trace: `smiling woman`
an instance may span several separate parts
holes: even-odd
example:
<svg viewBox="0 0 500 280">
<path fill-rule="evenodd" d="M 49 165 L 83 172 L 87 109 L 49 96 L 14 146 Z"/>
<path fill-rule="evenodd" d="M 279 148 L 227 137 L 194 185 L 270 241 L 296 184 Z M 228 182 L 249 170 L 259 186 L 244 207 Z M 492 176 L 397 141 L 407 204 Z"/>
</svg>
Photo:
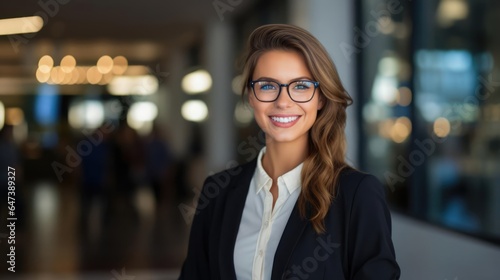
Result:
<svg viewBox="0 0 500 280">
<path fill-rule="evenodd" d="M 322 102 L 318 96 L 314 94 L 316 88 L 311 80 L 311 75 L 301 55 L 297 52 L 289 51 L 274 50 L 264 53 L 259 59 L 254 71 L 253 78 L 254 82 L 251 82 L 253 94 L 248 95 L 250 105 L 254 110 L 255 118 L 259 126 L 266 134 L 266 145 L 268 149 L 277 142 L 289 142 L 288 144 L 301 147 L 306 147 L 308 139 L 308 132 L 316 119 L 317 112 L 322 106 Z M 281 94 L 283 87 L 285 87 L 288 94 Z M 279 84 L 285 82 L 289 84 Z"/>
<path fill-rule="evenodd" d="M 346 121 L 346 108 L 351 102 L 350 96 L 345 92 L 334 65 L 321 43 L 306 30 L 291 25 L 273 24 L 257 28 L 250 36 L 243 74 L 244 85 L 243 92 L 254 111 L 256 122 L 266 135 L 266 145 L 253 161 L 224 172 L 229 179 L 221 181 L 218 173 L 205 180 L 204 193 L 211 194 L 195 215 L 192 226 L 188 254 L 179 279 L 399 279 L 400 271 L 395 259 L 391 236 L 391 222 L 383 188 L 374 176 L 362 173 L 348 166 L 345 161 L 346 143 L 344 129 Z"/>
</svg>

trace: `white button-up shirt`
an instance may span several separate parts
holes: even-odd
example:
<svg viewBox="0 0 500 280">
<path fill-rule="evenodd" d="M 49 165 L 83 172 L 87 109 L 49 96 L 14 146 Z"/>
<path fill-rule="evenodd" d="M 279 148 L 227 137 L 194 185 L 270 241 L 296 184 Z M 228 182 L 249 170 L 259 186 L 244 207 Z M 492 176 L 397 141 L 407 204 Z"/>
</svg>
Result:
<svg viewBox="0 0 500 280">
<path fill-rule="evenodd" d="M 273 196 L 270 191 L 272 184 L 272 180 L 262 167 L 262 157 L 266 150 L 265 146 L 260 152 L 257 161 L 256 169 L 250 184 L 235 245 L 234 254 L 234 263 L 237 279 L 242 280 L 250 279 L 254 280 L 271 279 L 272 267 L 275 253 L 285 227 L 292 211 L 299 196 L 301 188 L 301 182 L 300 178 L 303 162 L 292 170 L 277 178 L 278 193 L 278 197 L 273 210 Z"/>
</svg>

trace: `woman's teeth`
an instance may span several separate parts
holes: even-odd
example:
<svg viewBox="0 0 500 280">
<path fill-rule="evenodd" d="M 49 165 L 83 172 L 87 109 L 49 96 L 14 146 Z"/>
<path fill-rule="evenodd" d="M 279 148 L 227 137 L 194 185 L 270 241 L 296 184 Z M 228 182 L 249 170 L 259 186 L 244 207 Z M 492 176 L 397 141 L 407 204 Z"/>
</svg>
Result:
<svg viewBox="0 0 500 280">
<path fill-rule="evenodd" d="M 272 120 L 280 123 L 287 123 L 295 121 L 298 117 L 299 116 L 296 116 L 292 117 L 271 117 Z"/>
</svg>

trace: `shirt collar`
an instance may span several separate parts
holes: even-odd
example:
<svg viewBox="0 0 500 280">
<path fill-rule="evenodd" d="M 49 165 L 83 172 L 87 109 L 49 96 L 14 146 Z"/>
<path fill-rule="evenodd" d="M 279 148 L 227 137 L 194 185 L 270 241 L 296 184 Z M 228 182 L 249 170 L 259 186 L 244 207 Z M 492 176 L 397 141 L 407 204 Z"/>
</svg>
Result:
<svg viewBox="0 0 500 280">
<path fill-rule="evenodd" d="M 301 174 L 303 163 L 301 163 L 288 172 L 279 177 L 278 178 L 278 185 L 280 181 L 284 182 L 286 188 L 290 194 L 292 193 L 301 187 Z M 266 151 L 266 147 L 263 147 L 259 153 L 257 160 L 257 165 L 255 175 L 256 189 L 256 193 L 259 193 L 263 187 L 271 188 L 272 180 L 268 174 L 267 174 L 262 165 L 262 158 Z"/>
</svg>

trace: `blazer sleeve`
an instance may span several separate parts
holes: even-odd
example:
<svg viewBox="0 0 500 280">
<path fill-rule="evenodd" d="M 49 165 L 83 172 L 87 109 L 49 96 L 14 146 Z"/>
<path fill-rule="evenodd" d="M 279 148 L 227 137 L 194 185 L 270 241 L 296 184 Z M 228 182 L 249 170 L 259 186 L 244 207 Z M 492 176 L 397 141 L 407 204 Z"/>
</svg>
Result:
<svg viewBox="0 0 500 280">
<path fill-rule="evenodd" d="M 204 201 L 205 197 L 200 196 L 191 227 L 187 256 L 182 267 L 179 279 L 187 280 L 196 279 L 210 279 L 210 269 L 208 252 L 209 238 L 209 226 L 212 215 L 212 201 Z M 203 184 L 203 189 L 212 181 L 211 177 L 208 177 Z M 208 205 L 202 209 L 199 205 Z"/>
<path fill-rule="evenodd" d="M 349 226 L 349 247 L 348 251 L 349 257 L 349 275 L 348 279 L 363 280 L 368 280 L 373 279 L 380 280 L 399 279 L 400 275 L 400 269 L 396 261 L 394 249 L 391 236 L 391 217 L 386 202 L 384 189 L 380 182 L 372 175 L 365 175 L 358 185 L 356 189 L 351 207 L 351 212 Z"/>
</svg>

